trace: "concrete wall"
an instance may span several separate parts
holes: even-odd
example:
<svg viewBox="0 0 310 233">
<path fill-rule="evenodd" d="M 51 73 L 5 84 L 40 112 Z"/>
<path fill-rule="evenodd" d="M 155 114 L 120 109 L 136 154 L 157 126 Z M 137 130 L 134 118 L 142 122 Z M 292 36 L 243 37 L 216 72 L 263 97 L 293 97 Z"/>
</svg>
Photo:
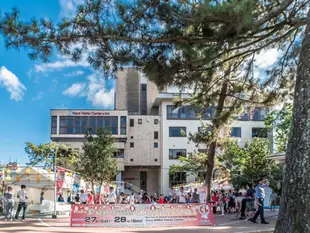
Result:
<svg viewBox="0 0 310 233">
<path fill-rule="evenodd" d="M 123 69 L 125 70 L 120 70 L 116 73 L 115 90 L 115 109 L 118 110 L 122 110 L 127 109 L 127 97 L 128 93 L 127 86 L 127 80 L 128 78 L 127 73 L 127 69 Z"/>
<path fill-rule="evenodd" d="M 147 84 L 147 111 L 148 115 L 153 115 L 157 114 L 158 116 L 158 113 L 156 113 L 156 109 L 152 109 L 152 104 L 153 106 L 154 101 L 159 93 L 158 89 L 155 83 L 148 81 Z"/>
<path fill-rule="evenodd" d="M 147 189 L 146 191 L 151 195 L 153 195 L 155 193 L 159 194 L 158 179 L 159 168 L 142 168 L 126 167 L 124 173 L 124 179 L 127 183 L 128 182 L 130 181 L 134 187 L 136 187 L 140 188 L 140 171 L 146 171 L 147 173 Z"/>
<path fill-rule="evenodd" d="M 160 124 L 154 124 L 154 119 L 160 119 L 160 116 L 128 116 L 128 134 L 127 141 L 125 147 L 125 157 L 126 165 L 133 166 L 160 166 L 161 160 L 160 152 L 162 145 L 160 137 Z M 134 127 L 130 127 L 130 119 L 134 119 Z M 154 132 L 158 130 L 158 139 L 154 139 Z M 154 148 L 154 143 L 158 143 L 158 148 Z M 130 143 L 135 143 L 133 148 L 130 147 Z M 138 124 L 139 119 L 141 119 L 142 124 Z"/>
<path fill-rule="evenodd" d="M 127 109 L 129 113 L 133 113 L 138 114 L 140 113 L 140 75 L 138 71 L 134 69 L 127 69 Z"/>
</svg>

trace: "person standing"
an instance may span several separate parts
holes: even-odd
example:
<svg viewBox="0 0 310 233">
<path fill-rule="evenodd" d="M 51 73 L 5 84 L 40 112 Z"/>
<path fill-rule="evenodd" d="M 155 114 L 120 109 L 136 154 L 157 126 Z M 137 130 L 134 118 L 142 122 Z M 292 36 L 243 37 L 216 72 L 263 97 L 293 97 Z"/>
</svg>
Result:
<svg viewBox="0 0 310 233">
<path fill-rule="evenodd" d="M 99 195 L 100 197 L 100 192 L 97 192 L 95 196 L 95 204 L 100 204 L 100 200 Z"/>
<path fill-rule="evenodd" d="M 256 197 L 258 208 L 258 209 L 254 216 L 248 220 L 254 223 L 257 223 L 256 220 L 260 214 L 261 223 L 264 224 L 270 224 L 265 220 L 264 215 L 264 205 L 265 193 L 265 189 L 266 185 L 264 183 L 264 179 L 260 179 L 259 181 L 259 185 L 257 186 L 255 190 L 256 190 Z"/>
<path fill-rule="evenodd" d="M 88 196 L 85 192 L 84 194 L 84 190 L 81 190 L 80 201 L 82 204 L 87 204 Z"/>
<path fill-rule="evenodd" d="M 197 188 L 195 188 L 193 194 L 192 192 L 192 197 L 191 202 L 194 203 L 200 203 L 200 196 L 198 192 L 197 193 Z"/>
<path fill-rule="evenodd" d="M 71 204 L 71 192 L 67 197 L 67 203 L 70 204 Z"/>
<path fill-rule="evenodd" d="M 225 204 L 226 204 L 225 200 L 225 196 L 224 191 L 221 191 L 218 197 L 218 206 L 220 207 L 221 215 L 222 216 L 224 216 L 225 210 Z"/>
<path fill-rule="evenodd" d="M 141 204 L 142 198 L 142 194 L 140 193 L 138 193 L 136 200 L 137 205 L 138 204 Z"/>
<path fill-rule="evenodd" d="M 115 204 L 116 203 L 116 199 L 117 197 L 114 191 L 114 187 L 110 187 L 109 192 L 110 192 L 108 196 L 108 203 L 111 204 Z"/>
<path fill-rule="evenodd" d="M 129 204 L 133 205 L 134 203 L 135 205 L 135 198 L 134 193 L 132 193 L 129 199 Z"/>
<path fill-rule="evenodd" d="M 92 190 L 88 195 L 87 204 L 94 204 L 94 196 Z"/>
<path fill-rule="evenodd" d="M 44 192 L 41 192 L 40 197 L 40 204 L 42 204 L 44 200 Z"/>
<path fill-rule="evenodd" d="M 80 198 L 79 193 L 76 193 L 76 195 L 74 199 L 75 200 L 75 204 L 79 203 L 80 202 Z"/>
<path fill-rule="evenodd" d="M 248 187 L 246 194 L 246 199 L 245 197 L 242 201 L 241 211 L 241 215 L 240 220 L 242 220 L 246 219 L 246 214 L 245 214 L 248 204 L 248 209 L 251 213 L 252 215 L 252 211 L 254 211 L 255 207 L 254 209 L 255 195 L 256 191 L 251 183 L 250 184 L 249 182 Z"/>
<path fill-rule="evenodd" d="M 218 202 L 218 198 L 217 197 L 216 192 L 212 192 L 212 197 L 211 198 L 212 202 L 213 214 L 216 214 L 217 210 L 216 212 Z"/>
<path fill-rule="evenodd" d="M 12 187 L 9 186 L 7 189 L 7 190 L 4 194 L 4 204 L 5 212 L 5 216 L 4 220 L 7 221 L 9 218 L 12 222 L 13 221 L 13 217 L 12 213 L 14 201 L 13 203 L 13 192 Z"/>
<path fill-rule="evenodd" d="M 59 194 L 58 200 L 56 200 L 60 203 L 64 203 L 64 199 L 62 195 L 63 194 Z"/>
<path fill-rule="evenodd" d="M 19 198 L 19 202 L 15 217 L 15 220 L 17 220 L 19 216 L 21 209 L 23 209 L 22 221 L 25 221 L 26 213 L 27 204 L 28 196 L 26 189 L 26 185 L 21 185 L 21 189 L 17 194 L 17 198 Z"/>
<path fill-rule="evenodd" d="M 180 191 L 178 195 L 177 202 L 180 204 L 186 204 L 186 193 L 184 191 L 183 185 L 181 188 L 180 186 Z"/>
<path fill-rule="evenodd" d="M 272 193 L 270 196 L 270 207 L 271 211 L 275 211 L 276 202 L 277 198 L 277 195 L 273 190 Z"/>
</svg>

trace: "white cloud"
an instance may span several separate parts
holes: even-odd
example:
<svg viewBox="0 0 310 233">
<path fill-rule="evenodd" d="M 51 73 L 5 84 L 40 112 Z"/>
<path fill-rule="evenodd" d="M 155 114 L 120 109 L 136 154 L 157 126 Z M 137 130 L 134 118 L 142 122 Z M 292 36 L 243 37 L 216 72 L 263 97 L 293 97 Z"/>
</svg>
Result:
<svg viewBox="0 0 310 233">
<path fill-rule="evenodd" d="M 255 60 L 255 65 L 259 67 L 260 68 L 264 69 L 268 68 L 274 64 L 277 60 L 280 55 L 280 51 L 279 51 L 276 49 L 271 49 L 264 51 L 259 54 L 256 55 Z"/>
<path fill-rule="evenodd" d="M 84 71 L 80 70 L 76 70 L 78 71 L 75 71 L 71 73 L 66 74 L 63 76 L 70 77 L 80 76 L 84 74 Z"/>
<path fill-rule="evenodd" d="M 38 94 L 31 100 L 40 100 L 43 96 L 44 92 L 43 94 L 43 91 L 42 91 L 38 92 Z"/>
<path fill-rule="evenodd" d="M 84 94 L 86 84 L 84 83 L 74 83 L 72 86 L 62 92 L 64 93 L 62 94 L 67 95 L 73 97 L 83 96 L 83 92 Z"/>
<path fill-rule="evenodd" d="M 93 96 L 92 101 L 92 105 L 96 107 L 111 108 L 113 106 L 114 100 L 114 89 L 112 89 L 108 92 L 104 92 L 106 91 L 103 89 L 102 89 Z"/>
<path fill-rule="evenodd" d="M 7 67 L 2 66 L 0 69 L 0 86 L 2 86 L 7 89 L 7 90 L 10 94 L 10 98 L 16 101 L 18 101 L 22 100 L 25 90 L 26 92 L 26 87 L 20 82 L 17 76 L 6 68 Z"/>
<path fill-rule="evenodd" d="M 60 17 L 71 17 L 75 15 L 77 8 L 75 8 L 79 5 L 83 4 L 86 1 L 84 0 L 59 0 L 59 3 L 61 8 Z"/>
<path fill-rule="evenodd" d="M 86 97 L 86 100 L 91 103 L 94 107 L 106 108 L 110 108 L 113 107 L 114 99 L 114 89 L 107 90 L 107 80 L 102 77 L 100 73 L 95 73 L 87 77 L 87 83 L 74 83 L 70 88 L 66 89 L 63 93 L 64 95 L 68 95 L 72 97 Z"/>
<path fill-rule="evenodd" d="M 74 67 L 85 67 L 89 66 L 87 62 L 83 60 L 79 62 L 76 63 L 68 59 L 64 59 L 55 62 L 49 63 L 44 63 L 39 65 L 35 65 L 35 71 L 38 72 L 46 72 L 50 71 L 61 70 L 65 68 Z"/>
</svg>

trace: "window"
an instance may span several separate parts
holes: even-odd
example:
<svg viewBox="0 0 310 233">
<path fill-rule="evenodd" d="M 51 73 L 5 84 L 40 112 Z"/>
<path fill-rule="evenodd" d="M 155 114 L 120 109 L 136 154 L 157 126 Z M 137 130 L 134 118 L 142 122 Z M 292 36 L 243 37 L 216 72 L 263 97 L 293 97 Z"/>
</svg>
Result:
<svg viewBox="0 0 310 233">
<path fill-rule="evenodd" d="M 147 84 L 141 84 L 140 100 L 141 108 L 141 115 L 147 115 Z"/>
<path fill-rule="evenodd" d="M 186 137 L 186 127 L 169 127 L 169 137 Z M 184 131 L 184 135 L 183 133 Z"/>
<path fill-rule="evenodd" d="M 158 139 L 158 131 L 154 131 L 154 139 Z"/>
<path fill-rule="evenodd" d="M 216 107 L 212 106 L 210 107 L 208 107 L 204 109 L 203 116 L 202 118 L 206 120 L 210 120 L 214 118 L 216 111 Z"/>
<path fill-rule="evenodd" d="M 156 141 L 154 144 L 154 148 L 158 148 L 158 143 Z"/>
<path fill-rule="evenodd" d="M 184 172 L 179 172 L 172 175 L 169 175 L 169 185 L 171 188 L 176 185 L 181 185 L 186 183 L 186 173 Z"/>
<path fill-rule="evenodd" d="M 130 127 L 134 127 L 134 119 L 130 119 Z"/>
<path fill-rule="evenodd" d="M 130 148 L 134 148 L 134 143 L 132 142 L 130 142 Z"/>
<path fill-rule="evenodd" d="M 51 119 L 51 134 L 57 134 L 57 116 L 52 116 Z"/>
<path fill-rule="evenodd" d="M 259 107 L 255 107 L 257 108 L 254 108 L 253 112 L 253 116 L 252 120 L 255 121 L 264 121 L 265 117 L 267 113 L 267 109 L 265 108 Z"/>
<path fill-rule="evenodd" d="M 97 126 L 96 128 L 97 122 L 97 117 L 95 116 L 91 116 L 89 119 L 89 128 L 90 128 L 92 133 L 95 134 L 97 133 Z"/>
<path fill-rule="evenodd" d="M 252 137 L 267 138 L 267 130 L 264 128 L 252 128 Z"/>
<path fill-rule="evenodd" d="M 120 124 L 121 129 L 120 127 L 121 135 L 126 135 L 126 130 L 127 126 L 126 128 L 127 124 L 127 120 L 126 116 L 121 116 L 121 124 L 120 122 L 121 126 Z"/>
<path fill-rule="evenodd" d="M 72 116 L 60 116 L 60 134 L 73 134 L 74 130 L 73 132 L 74 125 L 74 121 Z"/>
<path fill-rule="evenodd" d="M 250 109 L 251 108 L 247 107 L 244 113 L 241 114 L 237 119 L 241 121 L 249 121 L 250 120 L 249 117 L 250 119 L 250 114 L 249 113 Z"/>
<path fill-rule="evenodd" d="M 86 133 L 88 128 L 91 128 L 91 131 L 94 135 L 101 128 L 107 129 L 110 130 L 113 135 L 117 135 L 118 133 L 118 117 L 116 116 L 82 116 L 84 117 L 76 116 L 60 116 L 60 121 L 59 126 L 60 124 L 59 133 L 62 134 L 84 134 Z M 125 125 L 126 123 L 126 119 L 124 120 L 123 118 L 123 125 L 125 121 Z M 124 128 L 123 131 L 124 133 Z"/>
<path fill-rule="evenodd" d="M 186 149 L 169 149 L 169 159 L 172 160 L 176 160 L 180 157 L 186 157 Z"/>
<path fill-rule="evenodd" d="M 208 153 L 208 149 L 198 149 L 198 152 L 201 153 Z"/>
<path fill-rule="evenodd" d="M 124 149 L 116 149 L 118 150 L 114 153 L 114 157 L 117 158 L 124 158 Z"/>
<path fill-rule="evenodd" d="M 241 137 L 241 127 L 232 127 L 230 135 L 233 137 Z"/>
<path fill-rule="evenodd" d="M 210 134 L 208 133 L 211 133 L 211 127 L 198 127 L 198 133 L 202 133 L 202 134 L 204 137 Z"/>
<path fill-rule="evenodd" d="M 142 124 L 142 119 L 138 119 L 138 124 Z"/>
<path fill-rule="evenodd" d="M 197 119 L 195 109 L 191 106 L 188 105 L 179 107 L 178 108 L 174 107 L 176 106 L 170 105 L 168 106 L 167 107 L 167 119 Z"/>
<path fill-rule="evenodd" d="M 158 124 L 159 122 L 159 120 L 158 119 L 154 119 L 154 124 Z"/>
</svg>

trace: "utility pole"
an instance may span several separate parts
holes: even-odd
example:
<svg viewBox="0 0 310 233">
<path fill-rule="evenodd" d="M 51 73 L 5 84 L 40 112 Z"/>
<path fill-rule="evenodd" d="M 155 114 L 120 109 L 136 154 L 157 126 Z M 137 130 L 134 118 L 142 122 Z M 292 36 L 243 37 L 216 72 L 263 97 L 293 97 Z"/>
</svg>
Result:
<svg viewBox="0 0 310 233">
<path fill-rule="evenodd" d="M 55 218 L 53 219 L 57 218 L 56 209 L 57 192 L 56 181 L 57 183 L 57 168 L 56 163 L 58 148 L 56 148 L 54 155 L 54 209 L 53 213 L 52 218 Z"/>
</svg>

